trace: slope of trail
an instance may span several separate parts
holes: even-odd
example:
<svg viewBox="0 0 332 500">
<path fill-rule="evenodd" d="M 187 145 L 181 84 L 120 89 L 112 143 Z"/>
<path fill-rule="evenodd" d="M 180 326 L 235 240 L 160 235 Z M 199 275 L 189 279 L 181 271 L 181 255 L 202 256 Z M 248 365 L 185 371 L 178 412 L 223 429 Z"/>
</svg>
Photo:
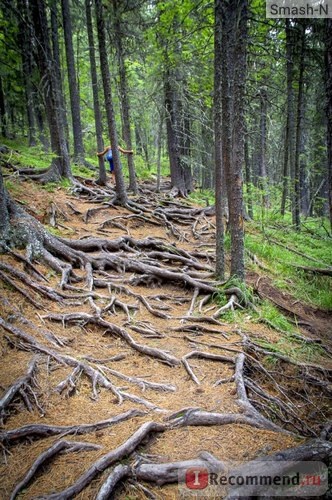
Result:
<svg viewBox="0 0 332 500">
<path fill-rule="evenodd" d="M 156 485 L 155 472 L 144 473 L 144 463 L 158 464 L 199 458 L 201 452 L 211 453 L 216 460 L 242 462 L 301 445 L 308 437 L 325 438 L 329 435 L 328 421 L 332 363 L 329 346 L 318 343 L 314 314 L 310 316 L 310 328 L 297 332 L 292 341 L 295 345 L 312 347 L 312 359 L 284 355 L 267 347 L 288 338 L 262 324 L 248 320 L 241 325 L 224 323 L 217 311 L 234 295 L 218 296 L 219 284 L 214 281 L 214 217 L 212 211 L 169 199 L 165 194 L 154 194 L 146 185 L 128 208 L 112 206 L 110 192 L 88 183 L 72 194 L 59 189 L 54 193 L 48 193 L 29 182 L 20 186 L 20 199 L 27 211 L 74 252 L 83 252 L 88 258 L 84 266 L 68 261 L 54 251 L 53 258 L 62 263 L 62 289 L 59 285 L 61 276 L 37 255 L 33 265 L 23 259 L 25 253 L 19 250 L 2 256 L 0 266 L 1 347 L 0 402 L 2 461 L 0 467 L 0 498 L 7 499 L 14 492 L 27 499 L 54 494 L 51 498 L 94 498 L 115 465 L 126 463 L 121 488 L 117 489 L 116 498 L 145 498 L 149 494 L 161 499 L 178 497 L 177 484 Z M 260 283 L 262 293 L 280 300 L 267 276 Z M 162 477 L 158 471 L 160 483 L 172 481 L 169 471 Z M 254 282 L 258 276 L 251 272 L 248 279 Z M 37 459 L 41 465 L 38 469 L 32 466 Z"/>
</svg>

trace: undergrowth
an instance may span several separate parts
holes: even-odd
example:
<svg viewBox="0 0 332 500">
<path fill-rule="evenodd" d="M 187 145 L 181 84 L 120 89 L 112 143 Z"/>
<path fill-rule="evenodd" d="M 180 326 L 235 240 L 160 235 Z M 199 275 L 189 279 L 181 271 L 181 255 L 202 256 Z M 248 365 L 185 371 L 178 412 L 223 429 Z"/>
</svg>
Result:
<svg viewBox="0 0 332 500">
<path fill-rule="evenodd" d="M 269 226 L 262 231 L 254 222 L 247 223 L 245 244 L 247 249 L 257 256 L 271 271 L 274 283 L 277 287 L 286 291 L 303 301 L 325 309 L 332 309 L 331 278 L 299 269 L 297 266 L 318 267 L 322 268 L 332 266 L 331 251 L 331 239 L 325 234 L 318 239 L 319 229 L 321 222 L 317 220 L 317 231 L 315 237 L 305 232 L 298 233 L 291 228 L 283 225 L 282 229 Z M 305 254 L 308 258 L 295 254 L 292 249 Z M 281 247 L 276 243 L 281 243 L 289 249 Z M 311 219 L 310 224 L 314 225 L 315 221 Z M 310 257 L 316 260 L 312 261 Z"/>
<path fill-rule="evenodd" d="M 245 248 L 255 255 L 270 271 L 270 275 L 276 287 L 286 291 L 303 302 L 328 310 L 332 309 L 331 277 L 318 275 L 300 269 L 295 266 L 302 266 L 324 268 L 332 267 L 332 238 L 328 229 L 329 225 L 327 219 L 323 217 L 301 217 L 301 231 L 297 231 L 293 228 L 291 213 L 287 211 L 284 217 L 280 216 L 279 208 L 280 204 L 276 195 L 276 203 L 277 209 L 262 209 L 258 206 L 254 208 L 255 221 L 247 221 L 245 228 Z M 212 190 L 197 190 L 189 196 L 192 201 L 203 206 L 214 203 L 214 194 Z M 224 242 L 225 250 L 229 253 L 231 248 L 230 235 L 226 231 Z M 257 266 L 248 258 L 246 262 L 246 267 L 257 270 Z M 301 256 L 291 250 L 299 252 L 306 256 Z M 281 247 L 278 243 L 285 245 L 288 249 Z"/>
</svg>

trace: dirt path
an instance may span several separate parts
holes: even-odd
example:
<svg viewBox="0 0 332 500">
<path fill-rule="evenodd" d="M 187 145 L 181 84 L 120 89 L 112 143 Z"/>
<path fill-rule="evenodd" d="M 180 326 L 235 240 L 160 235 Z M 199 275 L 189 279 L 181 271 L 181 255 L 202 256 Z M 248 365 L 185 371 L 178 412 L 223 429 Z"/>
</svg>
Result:
<svg viewBox="0 0 332 500">
<path fill-rule="evenodd" d="M 6 499 L 40 455 L 60 440 L 59 434 L 40 438 L 31 434 L 26 438 L 9 437 L 8 431 L 30 424 L 60 426 L 91 424 L 125 414 L 119 422 L 96 426 L 94 430 L 82 435 L 68 431 L 61 432 L 65 440 L 95 444 L 102 448 L 56 454 L 51 463 L 24 488 L 22 498 L 32 498 L 71 487 L 98 459 L 128 440 L 144 423 L 152 421 L 166 427 L 151 434 L 130 456 L 129 464 L 139 461 L 171 462 L 196 458 L 203 450 L 223 461 L 245 461 L 297 445 L 303 441 L 298 435 L 318 437 L 327 419 L 329 388 L 320 384 L 319 362 L 327 366 L 329 362 L 324 353 L 316 351 L 306 381 L 304 367 L 273 356 L 261 342 L 278 343 L 282 338 L 280 334 L 257 323 L 225 324 L 211 318 L 221 304 L 200 302 L 210 294 L 202 288 L 197 295 L 191 282 L 178 280 L 177 275 L 188 275 L 203 285 L 214 287 L 213 276 L 214 219 L 205 213 L 185 216 L 179 204 L 173 204 L 162 195 L 142 214 L 67 194 L 62 191 L 46 196 L 31 185 L 24 192 L 28 208 L 33 198 L 34 214 L 57 235 L 85 242 L 92 237 L 121 242 L 121 246 L 113 251 L 103 247 L 87 250 L 92 255 L 107 254 L 114 268 L 93 270 L 93 287 L 86 278 L 87 269 L 75 269 L 76 278 L 85 281 L 73 281 L 61 291 L 58 274 L 40 262 L 34 268 L 47 279 L 47 284 L 30 269 L 30 279 L 63 294 L 61 300 L 51 300 L 39 292 L 32 293 L 39 309 L 22 294 L 22 290 L 31 290 L 12 274 L 13 283 L 0 281 L 2 318 L 0 383 L 3 393 L 25 373 L 32 359 L 36 364 L 32 378 L 24 384 L 3 412 L 2 444 L 3 454 L 0 469 L 0 497 Z M 270 296 L 284 308 L 290 308 L 320 335 L 327 331 L 328 321 L 321 313 L 291 302 L 291 298 L 273 288 L 269 279 L 264 277 L 257 286 L 261 294 Z M 179 498 L 177 485 L 158 486 L 127 480 L 115 498 L 146 498 L 145 487 L 158 498 Z M 76 496 L 82 499 L 94 498 L 111 469 L 104 468 Z M 9 277 L 9 267 L 27 274 L 28 267 L 11 254 L 0 259 Z M 139 273 L 134 267 L 138 264 L 155 268 L 157 273 Z M 257 282 L 256 275 L 249 272 L 249 282 Z M 150 245 L 149 237 L 158 242 L 158 249 Z M 57 223 L 53 230 L 50 222 L 55 213 Z M 165 220 L 158 214 L 159 208 L 165 208 Z M 146 199 L 142 197 L 135 202 L 146 206 Z M 206 424 L 204 418 L 220 415 Z M 165 280 L 163 271 L 174 273 Z M 21 287 L 21 294 L 12 283 Z M 265 392 L 259 398 L 259 388 Z"/>
</svg>

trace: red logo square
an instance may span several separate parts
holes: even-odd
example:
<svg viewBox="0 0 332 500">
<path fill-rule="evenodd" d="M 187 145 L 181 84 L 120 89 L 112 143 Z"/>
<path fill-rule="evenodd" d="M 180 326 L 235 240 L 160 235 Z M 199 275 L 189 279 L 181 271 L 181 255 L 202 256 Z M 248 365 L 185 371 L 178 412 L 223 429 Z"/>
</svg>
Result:
<svg viewBox="0 0 332 500">
<path fill-rule="evenodd" d="M 208 469 L 200 467 L 193 467 L 186 470 L 185 480 L 186 486 L 190 489 L 196 490 L 200 490 L 204 489 L 208 486 L 209 480 L 209 473 Z"/>
</svg>

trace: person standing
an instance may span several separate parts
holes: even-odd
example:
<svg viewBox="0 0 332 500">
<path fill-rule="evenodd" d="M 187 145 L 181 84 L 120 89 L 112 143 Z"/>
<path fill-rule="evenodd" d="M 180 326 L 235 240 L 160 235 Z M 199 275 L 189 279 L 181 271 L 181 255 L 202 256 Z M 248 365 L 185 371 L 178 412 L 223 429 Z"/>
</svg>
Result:
<svg viewBox="0 0 332 500">
<path fill-rule="evenodd" d="M 109 161 L 109 165 L 112 181 L 116 182 L 115 181 L 114 176 L 114 168 L 112 147 L 108 146 L 101 152 L 97 152 L 97 156 L 104 156 L 105 154 L 105 160 Z M 126 150 L 118 146 L 118 149 L 121 153 L 126 154 L 133 154 L 133 150 Z"/>
</svg>

